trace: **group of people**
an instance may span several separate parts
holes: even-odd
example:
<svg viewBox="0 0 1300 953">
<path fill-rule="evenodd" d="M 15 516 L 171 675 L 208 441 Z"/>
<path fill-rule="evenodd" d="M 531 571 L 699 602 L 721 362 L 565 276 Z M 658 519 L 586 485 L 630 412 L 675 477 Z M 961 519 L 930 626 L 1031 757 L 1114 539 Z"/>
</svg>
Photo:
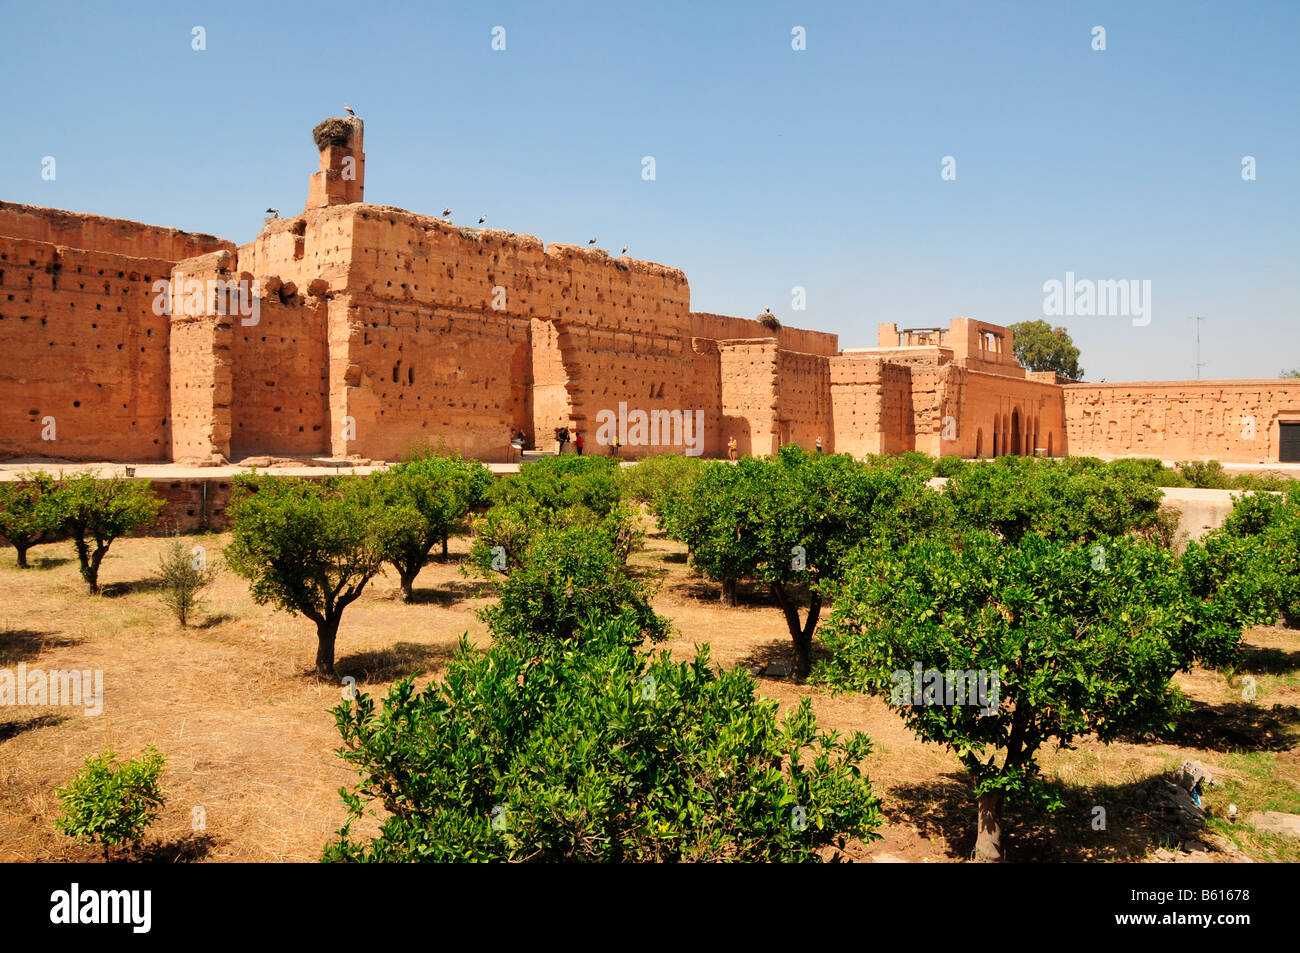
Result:
<svg viewBox="0 0 1300 953">
<path fill-rule="evenodd" d="M 564 455 L 566 445 L 571 443 L 577 455 L 583 455 L 585 447 L 585 441 L 581 431 L 574 431 L 572 435 L 568 427 L 561 427 L 556 430 L 556 437 L 559 447 L 559 453 Z M 616 435 L 610 447 L 610 456 L 618 456 L 621 444 Z"/>
</svg>

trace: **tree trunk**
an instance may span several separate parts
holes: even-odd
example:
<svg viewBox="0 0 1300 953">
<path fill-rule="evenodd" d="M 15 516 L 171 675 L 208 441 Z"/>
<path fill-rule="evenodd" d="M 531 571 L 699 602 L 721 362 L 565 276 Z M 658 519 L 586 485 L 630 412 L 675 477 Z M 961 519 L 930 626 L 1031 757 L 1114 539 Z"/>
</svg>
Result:
<svg viewBox="0 0 1300 953">
<path fill-rule="evenodd" d="M 1002 832 L 1002 812 L 1004 800 L 1004 791 L 987 791 L 979 796 L 978 805 L 978 831 L 975 851 L 976 859 L 989 862 L 1001 862 L 1005 859 L 1001 842 Z"/>
<path fill-rule="evenodd" d="M 31 544 L 20 544 L 15 542 L 14 545 L 17 552 L 17 566 L 21 569 L 25 569 L 29 568 L 27 557 L 27 553 Z"/>
<path fill-rule="evenodd" d="M 737 588 L 738 584 L 736 579 L 727 578 L 722 581 L 722 588 L 720 596 L 720 600 L 725 606 L 734 607 L 738 605 Z"/>
<path fill-rule="evenodd" d="M 441 553 L 443 560 L 447 559 L 449 554 L 448 547 L 448 537 L 444 536 L 441 541 Z"/>
<path fill-rule="evenodd" d="M 322 621 L 317 623 L 318 639 L 318 649 L 316 657 L 316 671 L 318 675 L 327 676 L 334 676 L 334 663 L 335 643 L 339 621 L 339 617 L 331 618 L 327 615 Z"/>
<path fill-rule="evenodd" d="M 399 569 L 399 575 L 401 594 L 401 598 L 404 603 L 410 603 L 413 599 L 413 583 L 416 573 L 408 573 Z"/>
<path fill-rule="evenodd" d="M 794 674 L 797 680 L 804 681 L 811 672 L 811 647 L 816 626 L 819 619 L 821 606 L 821 596 L 815 592 L 810 596 L 810 604 L 805 622 L 801 625 L 799 620 L 798 609 L 781 583 L 771 583 L 771 589 L 786 618 L 794 649 Z"/>
</svg>

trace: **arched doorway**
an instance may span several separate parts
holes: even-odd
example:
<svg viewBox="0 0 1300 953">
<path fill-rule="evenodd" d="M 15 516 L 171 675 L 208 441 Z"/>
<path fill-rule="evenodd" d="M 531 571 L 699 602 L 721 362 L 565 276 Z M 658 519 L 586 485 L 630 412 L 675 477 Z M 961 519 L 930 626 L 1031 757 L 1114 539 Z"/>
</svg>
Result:
<svg viewBox="0 0 1300 953">
<path fill-rule="evenodd" d="M 1019 455 L 1023 453 L 1023 448 L 1021 444 L 1021 423 L 1018 408 L 1012 410 L 1011 421 L 1011 431 L 1009 445 L 1011 454 Z"/>
<path fill-rule="evenodd" d="M 982 442 L 983 438 L 982 428 L 978 428 L 977 432 L 975 450 L 975 457 L 978 459 L 983 456 L 983 446 Z"/>
</svg>

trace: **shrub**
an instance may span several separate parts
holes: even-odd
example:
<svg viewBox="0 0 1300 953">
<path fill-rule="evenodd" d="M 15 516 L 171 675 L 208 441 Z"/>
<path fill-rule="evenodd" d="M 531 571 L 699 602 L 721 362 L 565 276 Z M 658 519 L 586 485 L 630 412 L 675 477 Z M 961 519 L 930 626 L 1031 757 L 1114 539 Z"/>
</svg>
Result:
<svg viewBox="0 0 1300 953">
<path fill-rule="evenodd" d="M 182 627 L 186 626 L 191 615 L 201 602 L 200 592 L 212 583 L 213 571 L 206 566 L 206 557 L 199 546 L 197 552 L 191 551 L 180 539 L 172 541 L 160 558 L 160 563 L 156 575 L 161 584 L 161 598 L 163 603 L 176 617 Z"/>
<path fill-rule="evenodd" d="M 114 751 L 106 750 L 100 755 L 87 757 L 83 770 L 65 786 L 56 792 L 63 806 L 63 813 L 54 824 L 59 831 L 83 843 L 100 843 L 106 861 L 111 847 L 123 844 L 136 845 L 165 802 L 158 783 L 165 762 L 165 757 L 151 744 L 139 760 L 117 764 Z"/>
<path fill-rule="evenodd" d="M 519 473 L 502 478 L 492 488 L 489 497 L 493 504 L 535 504 L 542 509 L 556 510 L 577 506 L 585 507 L 597 516 L 604 516 L 620 499 L 617 461 L 607 457 L 565 455 L 547 457 L 522 465 Z"/>
<path fill-rule="evenodd" d="M 507 643 L 480 654 L 464 640 L 441 680 L 416 693 L 410 677 L 393 685 L 381 707 L 366 693 L 334 710 L 344 757 L 361 775 L 355 792 L 340 791 L 350 817 L 322 858 L 334 862 L 489 861 L 651 862 L 660 861 L 819 861 L 822 847 L 844 845 L 847 837 L 873 838 L 880 821 L 878 804 L 859 766 L 871 747 L 865 736 L 819 733 L 808 699 L 781 719 L 775 701 L 758 698 L 748 673 L 714 668 L 705 645 L 692 662 L 679 662 L 633 649 L 638 621 L 619 616 L 591 626 L 574 650 L 536 657 Z M 350 827 L 373 803 L 387 812 L 381 830 L 372 840 L 354 839 Z"/>
<path fill-rule="evenodd" d="M 60 519 L 55 502 L 55 479 L 47 473 L 39 471 L 35 473 L 23 474 L 17 481 L 0 483 L 0 534 L 17 550 L 17 566 L 23 569 L 28 568 L 27 552 L 34 545 L 54 541 L 59 538 Z"/>
<path fill-rule="evenodd" d="M 699 458 L 679 454 L 665 453 L 644 458 L 632 466 L 618 470 L 621 495 L 624 499 L 642 501 L 660 521 L 662 526 L 663 514 L 672 508 L 676 500 L 689 491 L 690 486 L 699 475 L 703 462 Z"/>
<path fill-rule="evenodd" d="M 508 569 L 500 588 L 500 601 L 480 611 L 480 618 L 487 623 L 496 641 L 527 646 L 534 651 L 548 651 L 567 644 L 582 633 L 590 620 L 623 615 L 635 621 L 639 639 L 661 640 L 667 636 L 670 624 L 651 609 L 647 586 L 629 570 L 626 559 L 642 537 L 632 524 L 631 511 L 623 504 L 597 523 L 582 519 L 541 523 L 532 530 L 518 563 Z M 473 555 L 481 569 L 484 557 L 481 546 Z"/>
<path fill-rule="evenodd" d="M 99 594 L 98 576 L 101 563 L 114 540 L 154 521 L 165 502 L 151 490 L 147 482 L 115 478 L 99 480 L 91 470 L 61 475 L 55 487 L 52 504 L 58 514 L 61 530 L 72 539 L 79 562 L 80 571 L 89 594 Z"/>
<path fill-rule="evenodd" d="M 1231 487 L 1232 483 L 1221 463 L 1215 459 L 1208 461 L 1183 461 L 1175 464 L 1178 469 L 1190 487 L 1216 489 L 1226 489 Z"/>
<path fill-rule="evenodd" d="M 946 495 L 956 511 L 958 523 L 964 528 L 991 530 L 1013 544 L 1029 532 L 1053 539 L 1083 541 L 1116 537 L 1134 533 L 1162 539 L 1171 532 L 1168 513 L 1161 515 L 1162 493 L 1152 482 L 1124 469 L 1113 469 L 1091 458 L 1049 459 L 1007 456 L 990 463 L 968 466 L 953 476 L 945 486 Z"/>
</svg>

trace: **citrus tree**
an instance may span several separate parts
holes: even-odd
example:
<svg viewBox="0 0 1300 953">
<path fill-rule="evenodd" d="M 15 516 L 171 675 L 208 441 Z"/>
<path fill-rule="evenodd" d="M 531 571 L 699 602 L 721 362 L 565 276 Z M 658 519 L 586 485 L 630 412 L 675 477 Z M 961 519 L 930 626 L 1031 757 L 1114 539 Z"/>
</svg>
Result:
<svg viewBox="0 0 1300 953">
<path fill-rule="evenodd" d="M 595 622 L 567 649 L 538 655 L 518 644 L 502 643 L 480 653 L 463 640 L 443 679 L 417 691 L 411 677 L 395 684 L 380 704 L 366 693 L 334 710 L 344 758 L 360 773 L 356 790 L 340 790 L 349 818 L 323 857 L 332 862 L 488 861 L 648 862 L 671 861 L 817 861 L 851 837 L 872 838 L 880 822 L 878 803 L 860 766 L 870 747 L 866 736 L 819 732 L 808 699 L 782 718 L 774 701 L 758 698 L 749 674 L 713 667 L 706 646 L 688 663 L 637 649 L 639 620 L 620 615 Z M 370 810 L 383 810 L 383 825 L 374 837 L 355 836 L 351 827 Z"/>
<path fill-rule="evenodd" d="M 152 491 L 147 482 L 116 478 L 100 479 L 90 470 L 62 475 L 56 483 L 50 504 L 56 512 L 60 531 L 72 539 L 79 564 L 80 572 L 89 594 L 98 594 L 100 590 L 98 578 L 100 566 L 112 543 L 118 538 L 153 522 L 163 507 L 165 501 Z"/>
<path fill-rule="evenodd" d="M 232 541 L 224 550 L 227 567 L 249 581 L 253 601 L 305 616 L 315 624 L 318 642 L 315 667 L 319 675 L 333 675 L 336 637 L 343 611 L 360 596 L 366 585 L 380 569 L 385 558 L 384 542 L 398 533 L 412 530 L 413 514 L 407 509 L 387 510 L 374 504 L 374 495 L 360 478 L 347 477 L 310 481 L 292 478 L 238 477 L 230 508 Z"/>
<path fill-rule="evenodd" d="M 1124 733 L 1170 727 L 1179 705 L 1170 677 L 1199 660 L 1221 656 L 1240 640 L 1241 620 L 1218 612 L 1193 594 L 1175 556 L 1153 543 L 1124 537 L 1097 544 L 1066 542 L 1028 533 L 1014 545 L 985 530 L 956 538 L 921 540 L 893 550 L 882 546 L 859 554 L 839 590 L 835 608 L 820 637 L 832 656 L 813 673 L 816 682 L 877 695 L 898 712 L 921 739 L 948 746 L 972 775 L 978 812 L 977 857 L 1002 860 L 1002 814 L 1007 799 L 1034 799 L 1056 806 L 1039 780 L 1037 753 L 1048 743 L 1064 746 L 1087 734 L 1107 743 Z"/>
<path fill-rule="evenodd" d="M 49 473 L 39 472 L 20 475 L 18 480 L 0 483 L 0 536 L 13 545 L 17 553 L 17 566 L 22 569 L 28 568 L 27 553 L 32 546 L 55 540 L 59 535 L 60 521 L 56 506 L 54 506 L 56 481 Z"/>
</svg>

